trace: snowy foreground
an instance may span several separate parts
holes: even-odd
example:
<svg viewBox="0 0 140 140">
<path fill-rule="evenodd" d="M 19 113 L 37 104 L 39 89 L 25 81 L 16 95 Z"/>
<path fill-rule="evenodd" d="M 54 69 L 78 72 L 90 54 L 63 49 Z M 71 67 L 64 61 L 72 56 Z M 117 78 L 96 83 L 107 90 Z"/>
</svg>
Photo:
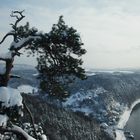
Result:
<svg viewBox="0 0 140 140">
<path fill-rule="evenodd" d="M 8 132 L 17 132 L 17 134 L 19 133 L 23 135 L 26 140 L 37 140 L 28 134 L 28 133 L 29 132 L 22 129 L 22 128 L 16 125 L 12 124 L 12 121 L 11 121 L 13 118 L 11 117 L 14 117 L 14 119 L 16 119 L 15 117 L 21 116 L 19 117 L 23 116 L 23 112 L 22 112 L 23 110 L 22 97 L 19 90 L 17 89 L 12 88 L 8 87 L 0 87 L 0 128 L 6 131 L 8 136 Z M 46 136 L 43 134 L 39 134 L 42 139 L 43 140 L 47 140 Z M 6 136 L 7 138 L 7 136 L 0 134 L 0 139 L 5 139 Z M 11 123 L 9 127 L 9 122 L 10 120 L 11 122 Z M 11 136 L 10 138 L 12 139 Z"/>
<path fill-rule="evenodd" d="M 16 88 L 20 91 L 20 93 L 30 94 L 34 94 L 38 92 L 38 88 L 28 85 L 21 85 Z"/>
</svg>

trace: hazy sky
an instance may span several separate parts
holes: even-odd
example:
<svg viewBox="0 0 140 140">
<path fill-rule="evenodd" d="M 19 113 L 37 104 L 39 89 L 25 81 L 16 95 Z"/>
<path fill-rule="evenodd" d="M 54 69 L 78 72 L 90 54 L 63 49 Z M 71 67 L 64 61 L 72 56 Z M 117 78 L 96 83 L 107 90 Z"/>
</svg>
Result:
<svg viewBox="0 0 140 140">
<path fill-rule="evenodd" d="M 11 29 L 9 23 L 13 22 L 9 15 L 12 10 L 21 10 L 25 9 L 25 13 L 26 17 L 23 21 L 29 21 L 31 25 L 36 27 L 40 30 L 47 32 L 51 29 L 52 24 L 57 23 L 58 18 L 60 15 L 64 15 L 64 19 L 67 25 L 74 27 L 79 32 L 84 43 L 84 47 L 87 51 L 87 54 L 83 58 L 85 67 L 98 68 L 140 68 L 140 0 L 0 0 L 0 38 Z M 31 64 L 35 63 L 31 58 L 31 62 L 23 56 L 17 59 L 17 63 L 21 62 Z M 0 51 L 5 50 L 4 48 L 9 45 L 10 39 L 9 39 L 1 46 Z"/>
</svg>

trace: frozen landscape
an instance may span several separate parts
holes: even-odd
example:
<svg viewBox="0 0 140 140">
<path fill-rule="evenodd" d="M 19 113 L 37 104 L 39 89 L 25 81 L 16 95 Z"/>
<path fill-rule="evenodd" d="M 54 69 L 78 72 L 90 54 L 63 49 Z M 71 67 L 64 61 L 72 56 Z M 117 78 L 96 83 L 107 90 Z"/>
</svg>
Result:
<svg viewBox="0 0 140 140">
<path fill-rule="evenodd" d="M 39 98 L 43 102 L 55 108 L 63 109 L 67 112 L 73 112 L 79 115 L 87 118 L 87 119 L 96 121 L 99 132 L 95 132 L 95 140 L 96 140 L 96 133 L 100 133 L 105 136 L 106 140 L 110 139 L 123 140 L 125 139 L 123 132 L 123 128 L 127 121 L 133 108 L 139 102 L 140 94 L 139 96 L 140 86 L 140 74 L 138 70 L 128 71 L 101 71 L 95 72 L 90 71 L 90 76 L 88 76 L 87 80 L 82 81 L 77 78 L 74 83 L 71 84 L 69 90 L 72 94 L 67 98 L 63 102 L 57 99 L 57 100 L 50 97 L 45 94 L 38 95 L 37 91 L 39 82 L 35 80 L 37 76 L 37 72 L 34 68 L 26 66 L 26 69 L 19 70 L 17 65 L 13 71 L 15 74 L 22 75 L 20 79 L 10 81 L 12 87 L 16 88 L 21 92 L 25 89 L 26 96 L 33 96 Z M 63 119 L 61 128 L 65 124 L 66 125 Z M 21 85 L 19 81 L 26 84 Z M 74 129 L 78 129 L 77 126 L 71 126 L 76 128 Z M 89 139 L 93 140 L 89 135 Z M 56 119 L 58 117 L 56 113 Z M 79 135 L 75 137 L 80 137 Z M 56 122 L 51 122 L 54 123 Z M 70 124 L 73 125 L 75 124 Z"/>
</svg>

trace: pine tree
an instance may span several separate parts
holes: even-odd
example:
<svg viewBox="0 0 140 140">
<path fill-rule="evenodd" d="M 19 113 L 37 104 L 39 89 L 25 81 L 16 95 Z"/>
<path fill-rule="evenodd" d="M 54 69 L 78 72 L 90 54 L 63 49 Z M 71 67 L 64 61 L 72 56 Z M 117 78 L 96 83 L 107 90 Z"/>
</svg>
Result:
<svg viewBox="0 0 140 140">
<path fill-rule="evenodd" d="M 68 86 L 69 82 L 71 82 L 74 77 L 77 77 L 81 79 L 85 79 L 86 78 L 85 73 L 85 71 L 81 66 L 83 62 L 81 58 L 82 55 L 86 53 L 86 50 L 82 48 L 83 43 L 82 42 L 80 36 L 77 32 L 73 27 L 68 27 L 65 23 L 62 16 L 59 17 L 58 23 L 53 25 L 51 30 L 49 33 L 45 34 L 44 39 L 40 40 L 37 44 L 37 50 L 40 51 L 40 55 L 37 59 L 38 63 L 37 68 L 40 74 L 40 79 L 41 81 L 40 86 L 43 90 L 48 92 L 51 96 L 52 95 L 62 98 L 67 95 L 66 88 Z"/>
</svg>

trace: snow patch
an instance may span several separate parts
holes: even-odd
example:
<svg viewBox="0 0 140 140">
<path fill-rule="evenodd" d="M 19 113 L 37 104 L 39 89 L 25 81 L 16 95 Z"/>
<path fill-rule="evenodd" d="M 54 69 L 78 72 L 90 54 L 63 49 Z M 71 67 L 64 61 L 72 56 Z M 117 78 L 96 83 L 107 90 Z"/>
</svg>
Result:
<svg viewBox="0 0 140 140">
<path fill-rule="evenodd" d="M 0 126 L 6 126 L 7 124 L 8 119 L 7 115 L 1 115 L 0 113 Z"/>
<path fill-rule="evenodd" d="M 44 135 L 41 135 L 41 139 L 43 140 L 47 140 L 47 139 L 46 135 L 42 134 Z"/>
<path fill-rule="evenodd" d="M 30 94 L 28 93 L 33 94 L 38 92 L 38 89 L 29 85 L 22 85 L 17 88 L 18 89 L 20 93 L 23 93 Z"/>
<path fill-rule="evenodd" d="M 18 42 L 13 41 L 11 44 L 10 49 L 14 49 L 12 50 L 16 49 L 20 48 L 20 47 L 30 40 L 34 40 L 39 39 L 41 38 L 38 36 L 27 36 L 29 37 L 24 37 Z"/>
<path fill-rule="evenodd" d="M 76 111 L 84 113 L 86 115 L 88 115 L 92 113 L 94 114 L 94 109 L 96 109 L 92 107 L 96 107 L 93 105 L 96 104 L 98 106 L 99 103 L 96 100 L 97 97 L 98 99 L 99 95 L 100 94 L 101 94 L 107 91 L 101 87 L 98 88 L 94 89 L 95 90 L 90 90 L 86 91 L 82 90 L 72 95 L 68 98 L 67 99 L 63 104 L 63 107 L 68 108 L 74 111 L 74 112 L 78 112 Z"/>
<path fill-rule="evenodd" d="M 118 71 L 121 73 L 129 74 L 133 74 L 135 72 L 131 71 Z"/>
<path fill-rule="evenodd" d="M 2 105 L 3 106 L 7 107 L 11 107 L 17 105 L 18 106 L 22 106 L 22 96 L 21 96 L 19 91 L 15 89 L 8 87 L 0 87 L 0 101 Z"/>
<path fill-rule="evenodd" d="M 36 77 L 39 76 L 39 73 L 35 73 L 35 74 L 32 75 Z"/>
<path fill-rule="evenodd" d="M 93 76 L 97 74 L 93 72 L 92 72 L 86 72 L 87 77 L 88 76 Z"/>
</svg>

